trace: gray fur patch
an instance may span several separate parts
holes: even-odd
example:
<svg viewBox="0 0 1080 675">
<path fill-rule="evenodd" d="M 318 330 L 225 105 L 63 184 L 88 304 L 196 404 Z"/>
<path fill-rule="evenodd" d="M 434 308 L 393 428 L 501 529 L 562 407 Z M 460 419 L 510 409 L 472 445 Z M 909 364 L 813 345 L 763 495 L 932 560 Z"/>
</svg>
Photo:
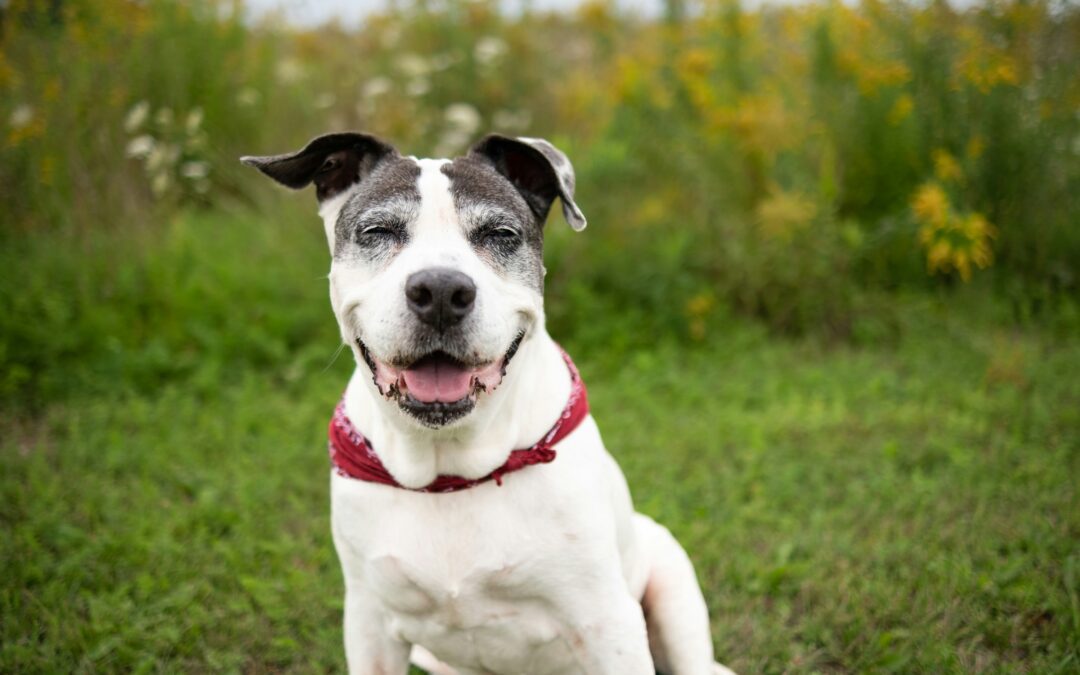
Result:
<svg viewBox="0 0 1080 675">
<path fill-rule="evenodd" d="M 338 259 L 358 256 L 373 262 L 384 260 L 401 250 L 408 241 L 408 225 L 418 216 L 421 198 L 417 185 L 420 167 L 413 159 L 396 158 L 381 162 L 367 179 L 361 182 L 342 208 L 335 223 L 335 238 L 334 257 Z M 381 230 L 368 235 L 362 233 L 371 228 Z"/>
<path fill-rule="evenodd" d="M 450 191 L 465 234 L 480 257 L 501 275 L 515 279 L 542 292 L 543 286 L 543 225 L 511 182 L 497 171 L 490 162 L 476 156 L 458 157 L 442 167 L 442 171 L 450 180 Z"/>
</svg>

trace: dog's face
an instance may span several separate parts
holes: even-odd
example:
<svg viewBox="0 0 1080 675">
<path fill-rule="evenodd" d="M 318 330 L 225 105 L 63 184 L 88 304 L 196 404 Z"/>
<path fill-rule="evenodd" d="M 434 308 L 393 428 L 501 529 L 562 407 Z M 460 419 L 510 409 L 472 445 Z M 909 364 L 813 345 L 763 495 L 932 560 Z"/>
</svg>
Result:
<svg viewBox="0 0 1080 675">
<path fill-rule="evenodd" d="M 301 188 L 314 181 L 333 259 L 330 276 L 331 302 L 345 341 L 351 345 L 359 363 L 370 370 L 374 387 L 411 419 L 427 428 L 441 428 L 460 420 L 499 385 L 516 350 L 543 317 L 543 225 L 555 197 L 562 199 L 564 217 L 578 231 L 586 222 L 573 200 L 574 174 L 567 157 L 544 140 L 491 135 L 480 141 L 466 156 L 447 161 L 404 157 L 383 141 L 364 134 L 344 133 L 321 136 L 296 153 L 267 157 L 246 157 L 242 160 L 288 187 Z"/>
</svg>

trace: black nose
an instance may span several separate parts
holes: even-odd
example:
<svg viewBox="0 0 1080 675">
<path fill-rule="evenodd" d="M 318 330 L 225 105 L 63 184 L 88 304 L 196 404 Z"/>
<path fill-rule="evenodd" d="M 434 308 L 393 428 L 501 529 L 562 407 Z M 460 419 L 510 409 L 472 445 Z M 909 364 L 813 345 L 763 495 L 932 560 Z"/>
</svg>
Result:
<svg viewBox="0 0 1080 675">
<path fill-rule="evenodd" d="M 407 278 L 405 292 L 408 306 L 421 321 L 441 331 L 458 324 L 472 310 L 476 295 L 476 286 L 470 277 L 459 271 L 447 268 L 430 268 L 413 273 Z"/>
</svg>

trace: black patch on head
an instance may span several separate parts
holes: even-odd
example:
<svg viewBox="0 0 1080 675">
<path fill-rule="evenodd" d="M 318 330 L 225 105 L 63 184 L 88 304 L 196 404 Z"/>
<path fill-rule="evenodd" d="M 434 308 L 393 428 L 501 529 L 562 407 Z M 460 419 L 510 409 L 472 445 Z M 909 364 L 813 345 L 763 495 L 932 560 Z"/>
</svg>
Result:
<svg viewBox="0 0 1080 675">
<path fill-rule="evenodd" d="M 467 237 L 480 257 L 488 262 L 498 273 L 518 279 L 540 291 L 543 286 L 543 217 L 532 209 L 521 192 L 486 159 L 475 155 L 455 159 L 442 167 L 442 171 L 450 180 L 450 191 Z"/>
<path fill-rule="evenodd" d="M 301 189 L 314 181 L 319 202 L 342 192 L 370 175 L 382 160 L 399 155 L 393 147 L 376 137 L 361 133 L 347 132 L 323 135 L 313 140 L 300 150 L 292 153 L 270 156 L 246 156 L 241 158 L 241 162 L 256 168 L 279 183 L 293 189 Z"/>
<path fill-rule="evenodd" d="M 373 262 L 386 259 L 402 249 L 408 241 L 408 226 L 418 215 L 421 197 L 417 185 L 421 167 L 411 159 L 398 158 L 382 162 L 368 178 L 359 185 L 340 211 L 335 226 L 334 258 L 343 258 L 355 254 Z"/>
</svg>

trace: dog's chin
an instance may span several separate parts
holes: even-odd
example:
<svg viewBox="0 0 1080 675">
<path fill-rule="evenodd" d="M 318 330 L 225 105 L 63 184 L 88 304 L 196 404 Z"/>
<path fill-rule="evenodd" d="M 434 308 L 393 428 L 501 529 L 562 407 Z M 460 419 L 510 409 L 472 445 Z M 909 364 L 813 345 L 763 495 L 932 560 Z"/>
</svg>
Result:
<svg viewBox="0 0 1080 675">
<path fill-rule="evenodd" d="M 373 381 L 380 393 L 388 400 L 395 401 L 401 410 L 427 428 L 443 428 L 465 417 L 474 409 L 481 394 L 493 392 L 500 384 L 512 359 L 524 337 L 524 332 L 517 335 L 500 358 L 482 363 L 470 364 L 450 353 L 440 350 L 431 351 L 417 358 L 397 358 L 390 362 L 378 360 L 358 337 L 357 342 L 362 356 L 373 373 Z M 404 364 L 396 367 L 390 363 Z"/>
</svg>

